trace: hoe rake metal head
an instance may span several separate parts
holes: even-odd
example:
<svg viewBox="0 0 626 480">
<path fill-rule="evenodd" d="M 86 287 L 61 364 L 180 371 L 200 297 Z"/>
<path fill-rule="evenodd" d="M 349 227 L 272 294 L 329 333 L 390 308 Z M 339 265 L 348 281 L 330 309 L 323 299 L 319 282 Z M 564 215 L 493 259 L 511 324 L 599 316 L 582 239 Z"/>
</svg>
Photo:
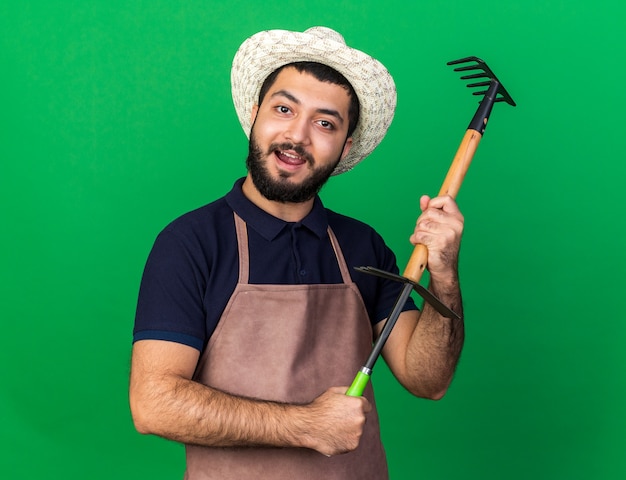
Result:
<svg viewBox="0 0 626 480">
<path fill-rule="evenodd" d="M 472 62 L 471 64 L 454 68 L 454 72 L 462 72 L 477 71 L 479 72 L 462 76 L 461 80 L 487 79 L 488 80 L 471 83 L 466 86 L 469 88 L 476 88 L 487 87 L 487 89 L 473 92 L 474 96 L 485 96 L 488 92 L 490 86 L 497 83 L 496 95 L 492 102 L 505 102 L 515 107 L 516 104 L 493 72 L 483 60 L 475 56 L 471 56 L 447 62 L 447 65 L 457 65 Z"/>
</svg>

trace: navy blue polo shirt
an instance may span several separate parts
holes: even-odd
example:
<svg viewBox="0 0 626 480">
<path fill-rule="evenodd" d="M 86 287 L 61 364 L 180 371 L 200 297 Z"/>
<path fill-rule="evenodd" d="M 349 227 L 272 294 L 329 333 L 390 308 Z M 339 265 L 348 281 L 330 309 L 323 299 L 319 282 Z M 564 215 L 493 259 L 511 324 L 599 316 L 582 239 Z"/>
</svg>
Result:
<svg viewBox="0 0 626 480">
<path fill-rule="evenodd" d="M 215 328 L 237 284 L 239 263 L 233 212 L 237 213 L 247 224 L 250 258 L 249 283 L 254 284 L 323 284 L 342 283 L 341 273 L 327 233 L 328 225 L 333 230 L 344 255 L 353 280 L 360 289 L 372 325 L 386 318 L 400 292 L 401 284 L 355 271 L 352 267 L 371 266 L 398 273 L 395 256 L 375 230 L 362 222 L 336 213 L 324 207 L 318 196 L 311 211 L 301 222 L 286 222 L 263 211 L 244 196 L 241 188 L 244 179 L 239 179 L 226 196 L 176 219 L 159 234 L 148 257 L 141 282 L 134 329 L 134 341 L 145 339 L 167 340 L 185 344 L 202 351 Z M 416 309 L 415 304 L 410 299 L 404 310 Z"/>
</svg>

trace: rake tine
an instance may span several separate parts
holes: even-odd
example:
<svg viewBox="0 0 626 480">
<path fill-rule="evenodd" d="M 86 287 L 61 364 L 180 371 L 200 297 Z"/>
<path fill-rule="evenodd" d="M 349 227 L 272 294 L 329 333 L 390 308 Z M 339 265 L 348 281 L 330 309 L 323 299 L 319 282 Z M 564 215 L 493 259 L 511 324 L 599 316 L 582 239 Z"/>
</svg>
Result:
<svg viewBox="0 0 626 480">
<path fill-rule="evenodd" d="M 455 73 L 456 72 L 459 72 L 473 70 L 482 70 L 482 67 L 478 65 L 471 65 L 467 66 L 454 68 Z"/>
<path fill-rule="evenodd" d="M 447 62 L 447 65 L 453 65 L 462 63 L 466 63 L 470 61 L 474 61 L 483 62 L 477 57 L 473 56 L 469 56 L 463 58 Z"/>
<path fill-rule="evenodd" d="M 475 87 L 489 86 L 491 83 L 491 81 L 486 81 L 484 82 L 480 82 L 469 84 L 467 86 L 468 88 Z"/>
<path fill-rule="evenodd" d="M 470 75 L 465 75 L 460 77 L 461 80 L 468 80 L 480 78 L 489 78 L 489 77 L 486 73 L 482 72 L 483 73 L 479 73 Z"/>
</svg>

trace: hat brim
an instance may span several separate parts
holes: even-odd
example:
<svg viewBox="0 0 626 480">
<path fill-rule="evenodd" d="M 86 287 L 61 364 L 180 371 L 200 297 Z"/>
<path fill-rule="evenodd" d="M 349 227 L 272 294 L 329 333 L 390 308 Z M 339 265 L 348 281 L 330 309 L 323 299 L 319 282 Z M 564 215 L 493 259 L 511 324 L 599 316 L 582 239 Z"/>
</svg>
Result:
<svg viewBox="0 0 626 480">
<path fill-rule="evenodd" d="M 324 27 L 315 27 L 304 32 L 295 32 L 283 30 L 272 30 L 259 32 L 246 40 L 238 50 L 234 58 L 231 73 L 232 96 L 237 116 L 245 133 L 249 138 L 251 127 L 251 115 L 253 106 L 257 103 L 261 87 L 266 78 L 277 69 L 289 63 L 304 61 L 317 62 L 330 66 L 345 76 L 356 92 L 360 105 L 360 114 L 359 121 L 352 136 L 353 143 L 348 155 L 341 160 L 333 172 L 333 176 L 348 171 L 370 154 L 383 139 L 393 119 L 396 103 L 396 90 L 394 81 L 385 67 L 372 57 L 358 50 L 348 47 L 338 33 Z"/>
</svg>

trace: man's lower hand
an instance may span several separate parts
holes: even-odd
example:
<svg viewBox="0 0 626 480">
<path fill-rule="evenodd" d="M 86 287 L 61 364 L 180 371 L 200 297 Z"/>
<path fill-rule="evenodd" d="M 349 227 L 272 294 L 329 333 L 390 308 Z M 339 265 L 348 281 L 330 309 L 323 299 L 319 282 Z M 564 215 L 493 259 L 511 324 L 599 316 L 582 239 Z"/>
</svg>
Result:
<svg viewBox="0 0 626 480">
<path fill-rule="evenodd" d="M 359 444 L 365 424 L 367 415 L 372 409 L 370 402 L 365 397 L 353 397 L 345 395 L 349 387 L 332 387 L 325 392 L 305 407 L 305 411 L 308 415 L 308 433 L 307 443 L 309 447 L 327 456 L 331 456 L 349 452 L 355 450 Z"/>
</svg>

